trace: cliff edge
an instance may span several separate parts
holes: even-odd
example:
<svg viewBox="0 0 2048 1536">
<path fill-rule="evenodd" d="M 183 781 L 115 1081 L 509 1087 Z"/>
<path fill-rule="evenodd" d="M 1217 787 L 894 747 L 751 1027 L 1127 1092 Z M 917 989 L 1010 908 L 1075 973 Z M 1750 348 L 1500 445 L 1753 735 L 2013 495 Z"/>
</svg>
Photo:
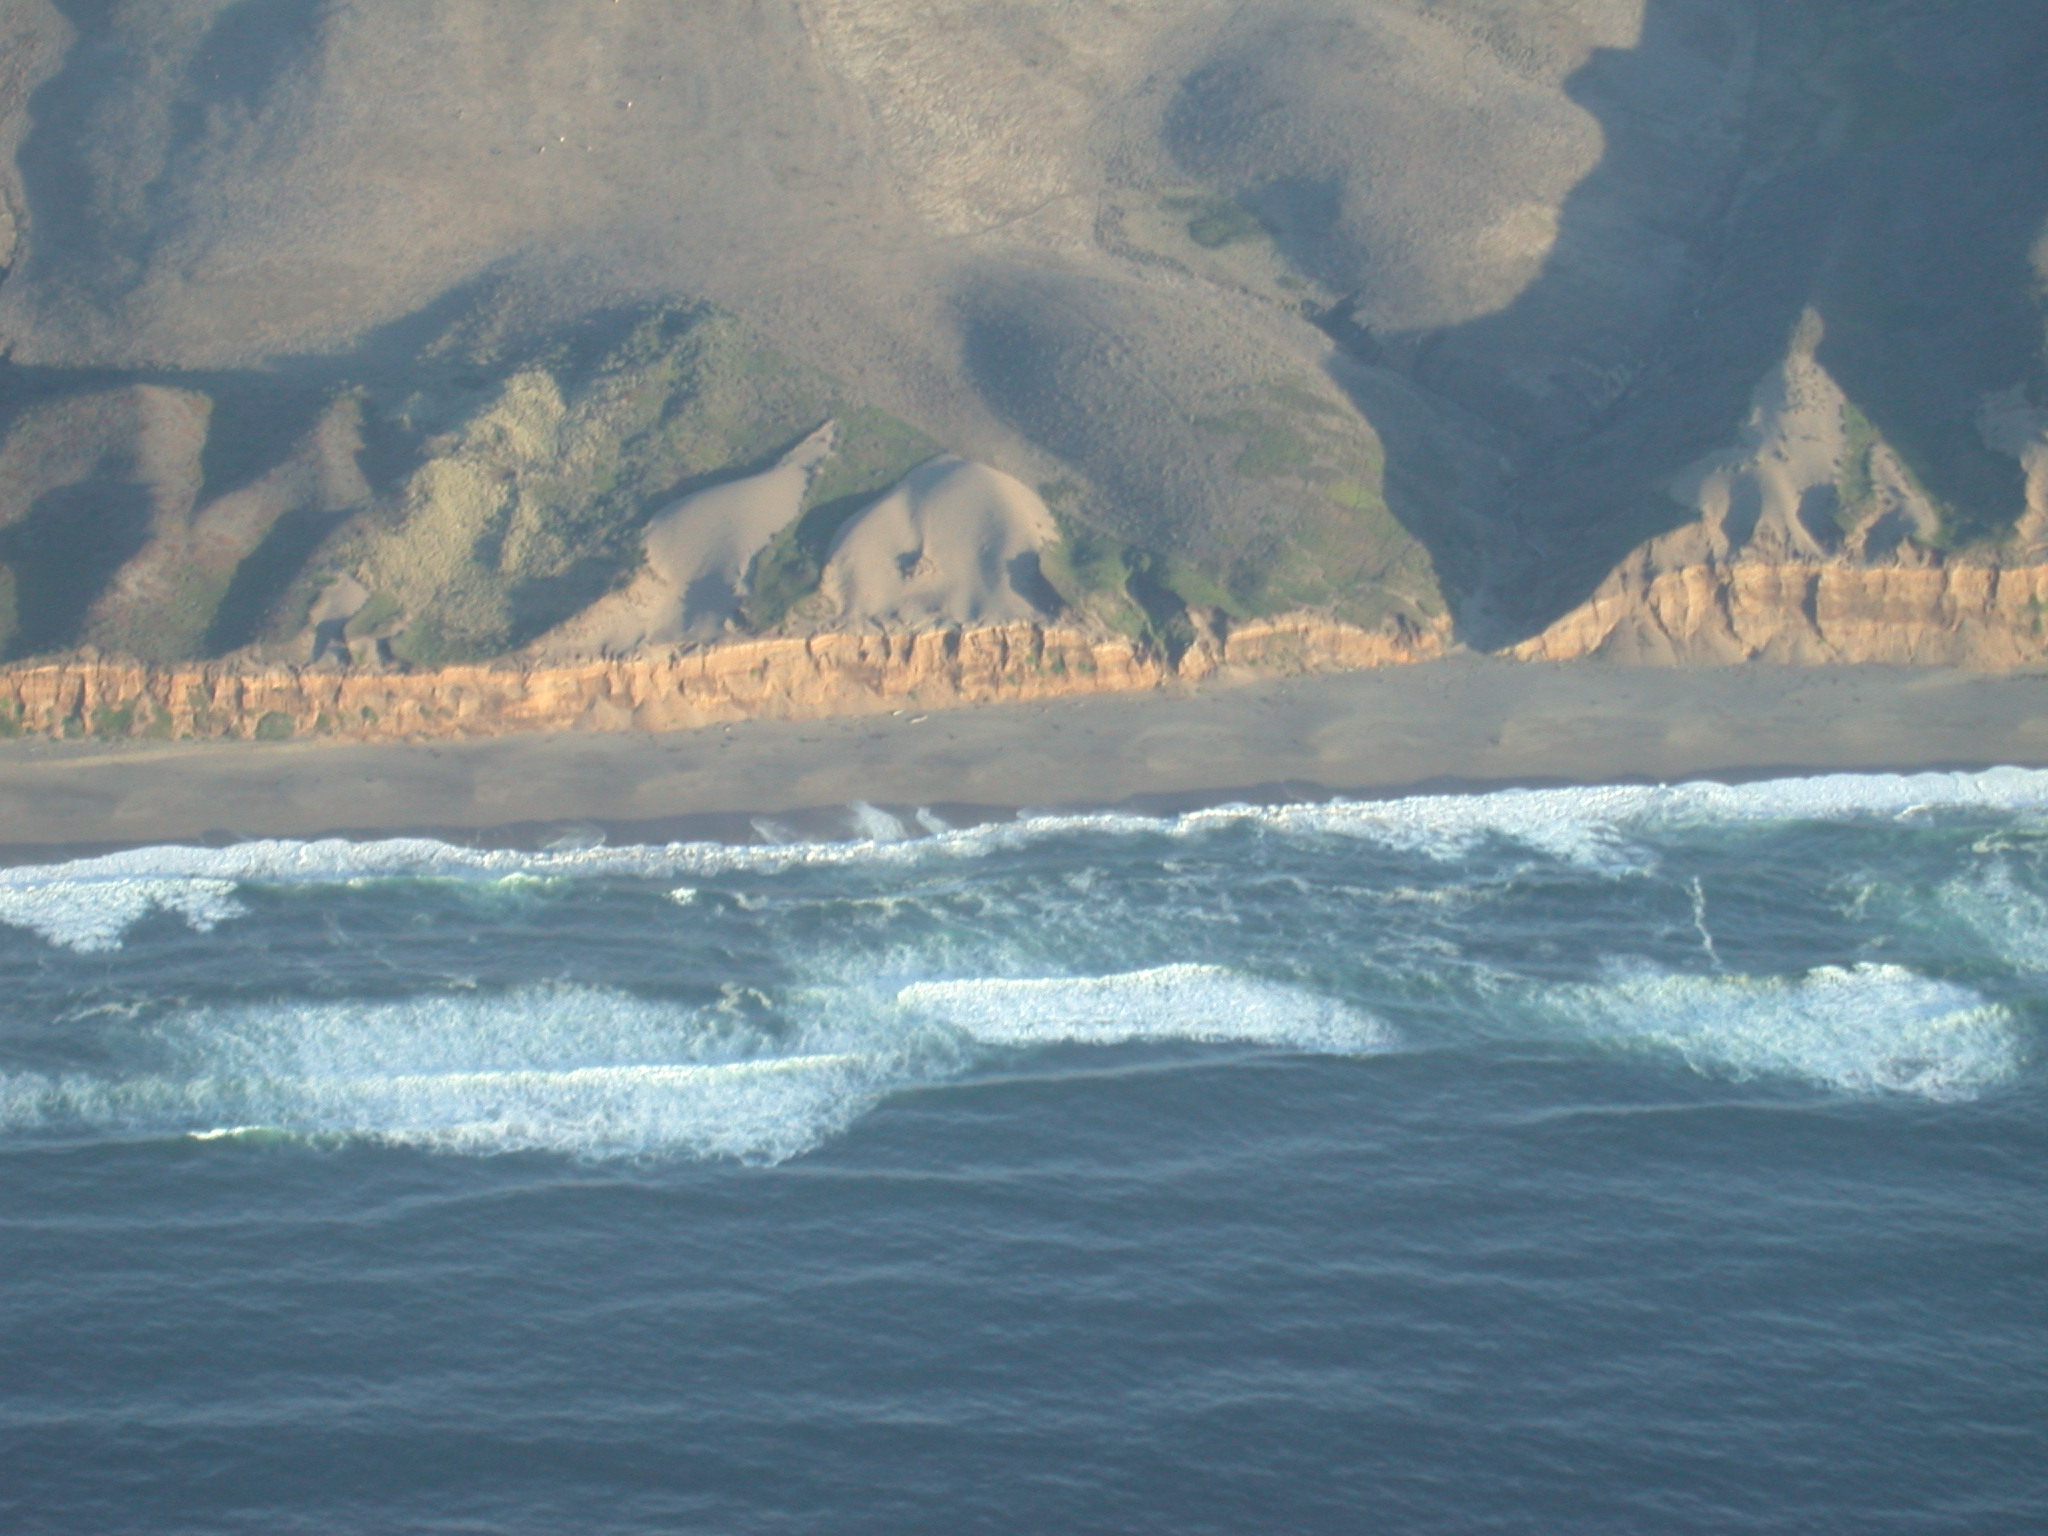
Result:
<svg viewBox="0 0 2048 1536">
<path fill-rule="evenodd" d="M 1418 662 L 1443 653 L 1445 629 L 1372 632 L 1308 615 L 1206 630 L 1178 654 L 1130 639 L 1029 622 L 940 628 L 905 634 L 843 633 L 736 640 L 694 649 L 553 661 L 534 658 L 410 671 L 234 661 L 161 665 L 93 656 L 0 669 L 0 734 L 113 739 L 404 739 L 489 735 L 522 730 L 682 729 L 750 718 L 810 718 L 1145 689 L 1217 676 L 1298 673 Z"/>
<path fill-rule="evenodd" d="M 1944 510 L 1904 452 L 1884 439 L 1815 357 L 1821 328 L 1809 322 L 1782 363 L 1759 385 L 1739 441 L 1686 467 L 1666 489 L 1698 519 L 1638 547 L 1577 607 L 1506 653 L 1532 661 L 1600 658 L 1637 663 L 1717 663 L 1759 660 L 1798 664 L 1883 663 L 2005 669 L 2048 661 L 2048 415 L 2017 388 L 1985 400 L 1975 427 L 1985 448 L 2018 462 L 2025 508 L 2004 540 L 1945 546 Z"/>
</svg>

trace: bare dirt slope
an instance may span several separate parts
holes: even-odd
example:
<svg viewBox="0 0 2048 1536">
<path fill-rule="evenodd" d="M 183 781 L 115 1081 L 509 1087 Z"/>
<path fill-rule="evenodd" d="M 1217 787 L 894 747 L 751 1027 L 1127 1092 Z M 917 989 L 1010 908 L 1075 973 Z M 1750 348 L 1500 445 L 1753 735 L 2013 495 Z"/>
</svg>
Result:
<svg viewBox="0 0 2048 1536">
<path fill-rule="evenodd" d="M 1849 514 L 1778 519 L 1824 561 L 1995 560 L 2022 517 L 2047 394 L 2041 291 L 2048 250 L 2048 10 L 2031 0 L 1406 0 L 406 0 L 12 0 L 0 16 L 0 556 L 12 585 L 8 656 L 86 643 L 164 659 L 260 647 L 302 655 L 343 581 L 362 588 L 353 637 L 417 664 L 517 650 L 640 578 L 649 519 L 720 480 L 762 473 L 825 420 L 841 422 L 840 451 L 717 603 L 719 624 L 775 630 L 816 611 L 848 525 L 921 462 L 946 451 L 1018 478 L 1056 520 L 1049 602 L 1169 644 L 1199 614 L 1318 609 L 1367 627 L 1428 624 L 1448 601 L 1473 644 L 1511 646 L 1573 611 L 1642 542 L 1714 516 L 1701 497 L 1832 492 Z M 1793 359 L 1821 411 L 1783 471 L 1767 466 L 1791 440 L 1751 423 L 1758 391 Z M 958 603 L 892 595 L 846 610 L 951 613 Z"/>
</svg>

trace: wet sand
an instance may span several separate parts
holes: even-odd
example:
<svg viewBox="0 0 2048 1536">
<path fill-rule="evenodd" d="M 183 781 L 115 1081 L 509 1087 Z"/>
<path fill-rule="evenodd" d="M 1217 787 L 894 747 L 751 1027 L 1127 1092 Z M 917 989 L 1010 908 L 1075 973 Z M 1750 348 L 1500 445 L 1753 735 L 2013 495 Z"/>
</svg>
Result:
<svg viewBox="0 0 2048 1536">
<path fill-rule="evenodd" d="M 1262 799 L 1512 783 L 1633 781 L 1803 772 L 2048 764 L 2048 674 L 1986 675 L 1934 669 L 1642 668 L 1455 660 L 1412 667 L 1154 693 L 820 721 L 759 721 L 689 732 L 537 735 L 410 744 L 0 742 L 0 843 L 20 857 L 48 850 L 146 842 L 415 830 L 529 841 L 588 826 L 614 836 L 751 836 L 750 816 L 794 817 L 807 829 L 843 831 L 849 802 L 1004 812 L 1015 808 L 1135 804 L 1163 808 L 1240 796 Z"/>
</svg>

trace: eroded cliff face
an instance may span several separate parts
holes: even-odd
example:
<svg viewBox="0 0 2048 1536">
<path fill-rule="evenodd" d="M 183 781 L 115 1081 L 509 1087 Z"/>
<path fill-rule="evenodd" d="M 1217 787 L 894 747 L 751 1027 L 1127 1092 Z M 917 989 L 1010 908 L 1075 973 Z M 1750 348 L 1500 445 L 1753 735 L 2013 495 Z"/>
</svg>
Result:
<svg viewBox="0 0 2048 1536">
<path fill-rule="evenodd" d="M 1801 664 L 1869 663 L 1960 666 L 1995 670 L 2048 661 L 2048 564 L 2001 568 L 1977 564 L 1857 566 L 1843 562 L 1753 560 L 1658 569 L 1655 549 L 1645 549 L 1607 579 L 1589 601 L 1510 653 L 1520 659 L 1557 661 L 1590 658 L 1639 663 L 1717 663 L 1759 660 Z"/>
<path fill-rule="evenodd" d="M 403 672 L 229 662 L 153 666 L 128 660 L 87 658 L 0 670 L 0 730 L 10 734 L 113 738 L 396 739 L 489 735 L 524 730 L 680 729 L 749 718 L 807 718 L 1146 689 L 1213 676 L 1345 669 L 1419 661 L 1442 653 L 1444 629 L 1369 631 L 1304 615 L 1257 622 L 1202 635 L 1176 659 L 1133 641 L 1030 623 L 936 629 L 910 634 L 833 634 L 738 641 L 694 649 L 567 662 L 514 661 Z"/>
<path fill-rule="evenodd" d="M 1507 654 L 1534 661 L 1599 657 L 1637 663 L 1714 663 L 1761 660 L 1800 664 L 1863 663 L 1941 665 L 2004 669 L 2048 660 L 2048 416 L 2018 388 L 1985 398 L 1976 427 L 1985 448 L 2019 461 L 2025 510 L 2001 544 L 1941 550 L 1942 513 L 1902 455 L 1877 435 L 1815 358 L 1816 334 L 1806 336 L 1760 385 L 1740 441 L 1689 466 L 1667 489 L 1699 519 L 1635 549 L 1583 603 Z"/>
</svg>

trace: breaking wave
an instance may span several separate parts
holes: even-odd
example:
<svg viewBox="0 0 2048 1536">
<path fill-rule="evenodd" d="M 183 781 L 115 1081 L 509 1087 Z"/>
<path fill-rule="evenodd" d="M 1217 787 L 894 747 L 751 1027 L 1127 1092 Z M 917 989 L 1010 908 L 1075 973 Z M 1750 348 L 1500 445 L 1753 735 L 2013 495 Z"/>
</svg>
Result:
<svg viewBox="0 0 2048 1536">
<path fill-rule="evenodd" d="M 900 1006 L 940 1019 L 983 1043 L 1022 1046 L 1060 1042 L 1110 1044 L 1171 1039 L 1199 1042 L 1237 1042 L 1337 1054 L 1365 1054 L 1391 1048 L 1395 1038 L 1384 1024 L 1337 1001 L 1282 984 L 1241 975 L 1214 965 L 1180 964 L 1115 975 L 1088 978 L 982 979 L 913 983 L 896 993 Z"/>
<path fill-rule="evenodd" d="M 223 1141 L 297 1139 L 368 1142 L 463 1154 L 539 1151 L 593 1158 L 692 1156 L 774 1164 L 819 1146 L 901 1088 L 958 1079 L 1003 1050 L 1183 1041 L 1364 1057 L 1398 1048 L 1397 1033 L 1378 1017 L 1318 993 L 1211 965 L 1179 964 L 1095 977 L 926 979 L 894 988 L 801 988 L 784 1000 L 793 1019 L 777 1022 L 718 1005 L 695 1007 L 590 987 L 527 988 L 500 995 L 434 994 L 397 1002 L 296 1004 L 189 1010 L 146 1026 L 125 1054 L 148 1065 L 124 1075 L 85 1072 L 0 1074 L 0 1129 Z M 1575 1038 L 1674 1055 L 1702 1073 L 1729 1078 L 1792 1077 L 1841 1091 L 1963 1101 L 2013 1077 L 2022 1061 L 2013 1017 L 1970 990 L 1889 965 L 1865 965 L 1781 979 L 1620 970 L 1600 982 L 1538 991 L 1534 1011 Z"/>
<path fill-rule="evenodd" d="M 273 1139 L 362 1140 L 454 1153 L 545 1151 L 595 1157 L 679 1154 L 775 1163 L 806 1150 L 849 1122 L 883 1090 L 858 1058 L 822 1054 L 715 1065 L 627 1066 L 544 1071 L 360 1074 L 345 1077 L 148 1079 L 110 1082 L 78 1078 L 17 1078 L 0 1082 L 0 1117 L 15 1123 L 148 1134 L 178 1131 L 200 1141 Z"/>
<path fill-rule="evenodd" d="M 1646 969 L 1624 970 L 1599 983 L 1554 989 L 1542 1004 L 1552 1016 L 1594 1037 L 1633 1047 L 1674 1052 L 1698 1072 L 1740 1080 L 1773 1076 L 1794 1078 L 1851 1093 L 1903 1093 L 1940 1101 L 1968 1100 L 2014 1077 L 2023 1062 L 2017 1022 L 2009 1011 L 1967 988 L 1884 963 L 1821 967 L 1792 978 L 1680 974 Z"/>
<path fill-rule="evenodd" d="M 182 917 L 194 931 L 207 932 L 245 910 L 234 898 L 237 881 L 213 877 L 135 877 L 94 871 L 47 879 L 0 880 L 0 924 L 28 930 L 53 943 L 84 954 L 118 949 L 129 929 L 155 909 Z"/>
<path fill-rule="evenodd" d="M 681 1004 L 585 986 L 528 987 L 501 994 L 431 994 L 397 1002 L 291 1003 L 187 1010 L 142 1026 L 121 1054 L 133 1070 L 0 1074 L 0 1130 L 226 1141 L 297 1139 L 370 1142 L 463 1154 L 539 1151 L 594 1158 L 687 1156 L 776 1164 L 836 1137 L 895 1090 L 958 1079 L 1005 1050 L 1180 1041 L 1362 1057 L 1399 1048 L 1397 1032 L 1375 1015 L 1309 990 L 1205 964 L 1178 964 L 1101 976 L 963 978 L 795 989 L 769 1010 Z M 1699 1072 L 1726 1078 L 1790 1077 L 1839 1091 L 1966 1101 L 2015 1076 L 2023 1059 L 2015 1018 L 1970 989 L 1889 965 L 1857 965 L 1777 979 L 1620 968 L 1598 982 L 1526 990 L 1522 1019 L 1575 1039 L 1676 1056 Z"/>
<path fill-rule="evenodd" d="M 2000 859 L 1980 874 L 1949 881 L 1938 894 L 1940 905 L 2017 972 L 2037 976 L 2048 971 L 2048 903 L 2020 882 L 2008 864 Z"/>
<path fill-rule="evenodd" d="M 270 1005 L 188 1011 L 158 1022 L 137 1045 L 157 1069 L 128 1076 L 22 1074 L 0 1079 L 0 1123 L 13 1128 L 77 1129 L 132 1134 L 247 1135 L 258 1132 L 373 1141 L 453 1152 L 544 1150 L 598 1156 L 668 1153 L 774 1161 L 800 1152 L 849 1122 L 903 1074 L 885 1055 L 838 1050 L 801 1036 L 781 1044 L 714 1009 L 694 1009 L 592 988 L 526 988 L 502 996 L 430 995 L 398 1002 Z"/>
<path fill-rule="evenodd" d="M 1643 866 L 1642 838 L 1688 826 L 1898 817 L 1945 809 L 2037 812 L 2048 808 L 2048 772 L 2005 768 L 1967 774 L 1839 775 L 1728 785 L 1714 783 L 1563 788 L 1266 807 L 1224 806 L 1168 818 L 1116 813 L 1035 816 L 955 830 L 924 814 L 915 818 L 923 836 L 889 813 L 863 806 L 851 813 L 862 835 L 846 841 L 479 850 L 427 839 L 258 841 L 221 848 L 149 847 L 89 859 L 0 870 L 0 922 L 34 932 L 55 944 L 86 952 L 113 948 L 135 922 L 155 909 L 173 912 L 201 931 L 240 913 L 232 894 L 237 886 L 329 884 L 394 879 L 472 881 L 614 877 L 672 879 L 847 866 L 886 868 L 975 859 L 1067 837 L 1197 839 L 1228 829 L 1246 829 L 1283 838 L 1352 838 L 1441 860 L 1461 858 L 1490 839 L 1501 839 L 1580 867 L 1613 870 Z"/>
<path fill-rule="evenodd" d="M 1389 1038 L 1376 1021 L 1313 994 L 1204 965 L 1090 978 L 925 982 L 888 993 L 816 988 L 794 995 L 807 1018 L 777 1033 L 720 1009 L 667 1004 L 589 987 L 530 988 L 499 996 L 435 995 L 398 1002 L 268 1006 L 185 1011 L 153 1026 L 142 1043 L 155 1069 L 121 1077 L 81 1073 L 0 1075 L 0 1127 L 224 1140 L 299 1138 L 367 1141 L 457 1153 L 544 1151 L 591 1157 L 684 1156 L 778 1163 L 837 1135 L 894 1089 L 960 1076 L 994 1048 L 1141 1040 L 1233 1041 L 1304 1050 L 1366 1052 L 1385 1048 Z"/>
</svg>

